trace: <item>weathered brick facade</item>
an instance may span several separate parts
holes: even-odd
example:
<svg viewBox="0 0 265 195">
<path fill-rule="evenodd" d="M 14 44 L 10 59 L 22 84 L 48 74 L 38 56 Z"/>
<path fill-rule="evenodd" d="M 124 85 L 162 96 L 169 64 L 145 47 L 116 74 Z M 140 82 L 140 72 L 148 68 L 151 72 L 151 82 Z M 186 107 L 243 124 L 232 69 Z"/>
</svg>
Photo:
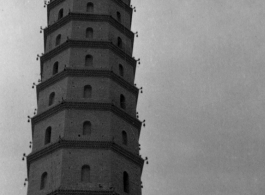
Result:
<svg viewBox="0 0 265 195">
<path fill-rule="evenodd" d="M 36 116 L 32 118 L 32 128 L 33 146 L 32 153 L 27 157 L 28 175 L 28 195 L 64 195 L 68 194 L 97 195 L 113 194 L 120 195 L 141 195 L 141 177 L 144 161 L 139 154 L 139 138 L 142 123 L 136 117 L 136 111 L 139 89 L 134 86 L 135 71 L 137 61 L 132 57 L 134 34 L 130 30 L 133 10 L 130 6 L 130 0 L 53 0 L 47 5 L 48 27 L 44 29 L 44 54 L 40 57 L 41 75 L 41 81 L 37 86 L 37 97 L 38 111 Z"/>
</svg>

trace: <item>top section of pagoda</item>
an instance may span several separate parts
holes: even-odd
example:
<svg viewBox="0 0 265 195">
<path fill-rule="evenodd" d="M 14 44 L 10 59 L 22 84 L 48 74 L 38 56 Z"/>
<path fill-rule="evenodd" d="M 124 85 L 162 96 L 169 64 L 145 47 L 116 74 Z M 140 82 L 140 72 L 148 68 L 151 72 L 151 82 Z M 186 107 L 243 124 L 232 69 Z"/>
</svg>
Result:
<svg viewBox="0 0 265 195">
<path fill-rule="evenodd" d="M 91 3 L 95 3 L 99 0 L 50 0 L 48 4 L 48 10 L 52 8 L 54 7 L 52 6 L 56 6 L 56 5 L 65 1 L 69 1 L 73 3 L 88 2 L 86 3 L 93 2 Z M 120 4 L 124 4 L 125 6 L 129 6 L 130 8 L 131 0 L 110 0 L 116 2 Z M 104 0 L 107 1 L 109 0 Z"/>
<path fill-rule="evenodd" d="M 122 1 L 127 4 L 130 5 L 131 0 L 119 0 L 117 1 Z M 63 1 L 61 0 L 51 0 L 49 1 L 50 3 L 58 1 Z M 84 0 L 73 0 L 76 1 L 86 1 Z"/>
<path fill-rule="evenodd" d="M 130 0 L 54 0 L 47 4 L 48 26 L 50 26 L 57 22 L 62 18 L 63 18 L 71 13 L 75 13 L 86 14 L 94 15 L 109 16 L 117 20 L 121 24 L 125 26 L 126 28 L 130 29 L 132 20 L 132 13 L 134 8 L 130 7 Z"/>
</svg>

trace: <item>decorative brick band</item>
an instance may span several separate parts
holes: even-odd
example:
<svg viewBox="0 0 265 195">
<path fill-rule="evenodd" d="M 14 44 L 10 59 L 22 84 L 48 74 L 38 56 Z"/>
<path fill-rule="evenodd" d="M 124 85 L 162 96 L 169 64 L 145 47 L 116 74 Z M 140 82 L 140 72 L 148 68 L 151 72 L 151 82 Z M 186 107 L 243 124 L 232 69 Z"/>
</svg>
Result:
<svg viewBox="0 0 265 195">
<path fill-rule="evenodd" d="M 136 66 L 136 60 L 122 50 L 111 42 L 105 41 L 92 41 L 74 40 L 70 40 L 71 39 L 68 40 L 59 46 L 47 53 L 42 56 L 41 57 L 41 63 L 43 63 L 48 60 L 57 55 L 63 51 L 69 48 L 88 48 L 86 47 L 94 48 L 98 48 L 107 49 L 111 50 L 122 58 L 124 59 L 135 68 Z"/>
<path fill-rule="evenodd" d="M 139 134 L 141 128 L 142 122 L 128 114 L 119 108 L 112 104 L 108 103 L 96 103 L 76 102 L 67 102 L 65 101 L 38 115 L 32 118 L 32 126 L 33 126 L 37 123 L 49 117 L 54 115 L 59 112 L 66 109 L 85 110 L 97 110 L 110 111 L 120 117 L 134 126 L 139 130 Z"/>
<path fill-rule="evenodd" d="M 119 194 L 113 191 L 95 191 L 79 190 L 56 190 L 46 195 L 119 195 Z"/>
<path fill-rule="evenodd" d="M 31 154 L 27 157 L 27 162 L 28 166 L 34 161 L 55 151 L 62 148 L 68 148 L 79 149 L 83 148 L 88 149 L 98 149 L 111 150 L 124 157 L 141 167 L 142 170 L 144 162 L 144 161 L 141 157 L 134 154 L 130 152 L 118 145 L 113 142 L 87 141 L 66 140 L 61 139 L 57 142 L 41 150 Z"/>
<path fill-rule="evenodd" d="M 51 85 L 67 77 L 104 77 L 112 79 L 114 81 L 138 97 L 139 89 L 129 83 L 111 71 L 103 70 L 94 70 L 78 69 L 74 69 L 66 68 L 65 70 L 59 73 L 47 80 L 37 85 L 37 94 L 42 90 Z"/>
<path fill-rule="evenodd" d="M 116 20 L 111 16 L 109 15 L 97 15 L 93 14 L 75 13 L 71 13 L 71 11 L 68 15 L 61 19 L 57 22 L 50 26 L 44 29 L 44 37 L 46 37 L 51 33 L 73 20 L 84 21 L 91 21 L 96 22 L 94 21 L 107 22 L 109 23 L 116 28 L 122 33 L 124 34 L 133 41 L 134 39 L 134 33 L 132 32 Z"/>
<path fill-rule="evenodd" d="M 111 0 L 114 2 L 122 8 L 125 9 L 128 13 L 132 14 L 132 8 L 121 0 Z M 54 0 L 50 2 L 47 7 L 48 12 L 48 14 L 50 10 L 61 3 L 65 1 L 66 0 Z"/>
</svg>

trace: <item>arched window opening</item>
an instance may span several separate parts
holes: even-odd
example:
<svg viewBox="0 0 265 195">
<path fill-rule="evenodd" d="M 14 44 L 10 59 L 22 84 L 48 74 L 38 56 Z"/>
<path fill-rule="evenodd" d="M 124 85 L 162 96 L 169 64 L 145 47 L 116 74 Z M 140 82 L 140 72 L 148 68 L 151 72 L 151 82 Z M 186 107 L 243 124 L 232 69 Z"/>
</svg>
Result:
<svg viewBox="0 0 265 195">
<path fill-rule="evenodd" d="M 85 66 L 93 66 L 93 56 L 89 55 L 87 55 L 85 59 Z"/>
<path fill-rule="evenodd" d="M 55 97 L 55 93 L 53 92 L 52 92 L 49 97 L 49 106 L 51 106 L 54 102 Z"/>
<path fill-rule="evenodd" d="M 124 75 L 124 70 L 122 65 L 120 63 L 119 66 L 119 75 L 123 77 Z"/>
<path fill-rule="evenodd" d="M 62 17 L 63 19 L 63 9 L 60 9 L 58 13 L 58 19 L 59 21 Z"/>
<path fill-rule="evenodd" d="M 90 166 L 86 165 L 85 164 L 82 168 L 81 173 L 81 182 L 90 182 Z"/>
<path fill-rule="evenodd" d="M 122 143 L 125 145 L 127 145 L 128 141 L 127 138 L 127 134 L 124 130 L 122 133 Z"/>
<path fill-rule="evenodd" d="M 91 98 L 92 96 L 92 87 L 90 85 L 86 85 L 84 88 L 84 93 L 83 97 L 86 98 Z"/>
<path fill-rule="evenodd" d="M 117 19 L 120 23 L 121 21 L 121 16 L 120 12 L 117 12 Z"/>
<path fill-rule="evenodd" d="M 83 123 L 83 135 L 91 135 L 91 123 L 88 121 L 87 121 Z"/>
<path fill-rule="evenodd" d="M 44 190 L 47 185 L 47 179 L 48 175 L 47 172 L 44 172 L 41 177 L 40 189 L 42 190 L 43 188 Z"/>
<path fill-rule="evenodd" d="M 51 141 L 51 129 L 52 131 L 51 127 L 49 127 L 46 129 L 45 136 L 45 145 L 50 143 Z"/>
<path fill-rule="evenodd" d="M 87 2 L 87 10 L 86 11 L 90 13 L 93 13 L 94 11 L 94 7 L 93 3 L 89 2 L 88 4 Z"/>
<path fill-rule="evenodd" d="M 122 109 L 126 109 L 126 100 L 124 96 L 124 95 L 121 94 L 120 97 L 120 106 Z"/>
<path fill-rule="evenodd" d="M 122 48 L 123 46 L 122 39 L 119 37 L 118 36 L 117 43 L 118 47 Z"/>
<path fill-rule="evenodd" d="M 44 67 L 42 63 L 41 64 L 41 81 L 43 77 L 43 71 Z"/>
<path fill-rule="evenodd" d="M 57 46 L 61 44 L 61 34 L 59 34 L 56 38 L 56 46 Z"/>
<path fill-rule="evenodd" d="M 88 38 L 92 39 L 93 37 L 93 29 L 91 28 L 87 28 L 86 31 L 86 38 Z"/>
<path fill-rule="evenodd" d="M 129 176 L 127 172 L 125 171 L 123 174 L 123 182 L 124 192 L 129 193 Z"/>
<path fill-rule="evenodd" d="M 55 62 L 53 66 L 53 75 L 57 74 L 58 73 L 59 63 L 57 62 Z"/>
</svg>

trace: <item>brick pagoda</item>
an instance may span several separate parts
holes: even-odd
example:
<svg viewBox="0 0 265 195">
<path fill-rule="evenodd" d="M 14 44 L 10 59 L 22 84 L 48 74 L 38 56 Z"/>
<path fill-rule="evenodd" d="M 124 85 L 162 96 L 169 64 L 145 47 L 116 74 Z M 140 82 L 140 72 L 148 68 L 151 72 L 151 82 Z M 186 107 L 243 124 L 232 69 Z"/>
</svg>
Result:
<svg viewBox="0 0 265 195">
<path fill-rule="evenodd" d="M 37 86 L 37 114 L 31 119 L 33 144 L 32 151 L 27 157 L 28 177 L 28 195 L 108 195 L 112 194 L 121 195 L 141 195 L 141 177 L 144 161 L 139 154 L 139 138 L 142 123 L 136 118 L 136 109 L 139 90 L 134 84 L 137 61 L 132 57 L 134 38 L 135 34 L 130 30 L 133 10 L 130 5 L 130 0 L 53 0 L 47 6 L 48 27 L 44 29 L 44 54 L 40 57 L 41 75 L 41 81 Z"/>
</svg>

